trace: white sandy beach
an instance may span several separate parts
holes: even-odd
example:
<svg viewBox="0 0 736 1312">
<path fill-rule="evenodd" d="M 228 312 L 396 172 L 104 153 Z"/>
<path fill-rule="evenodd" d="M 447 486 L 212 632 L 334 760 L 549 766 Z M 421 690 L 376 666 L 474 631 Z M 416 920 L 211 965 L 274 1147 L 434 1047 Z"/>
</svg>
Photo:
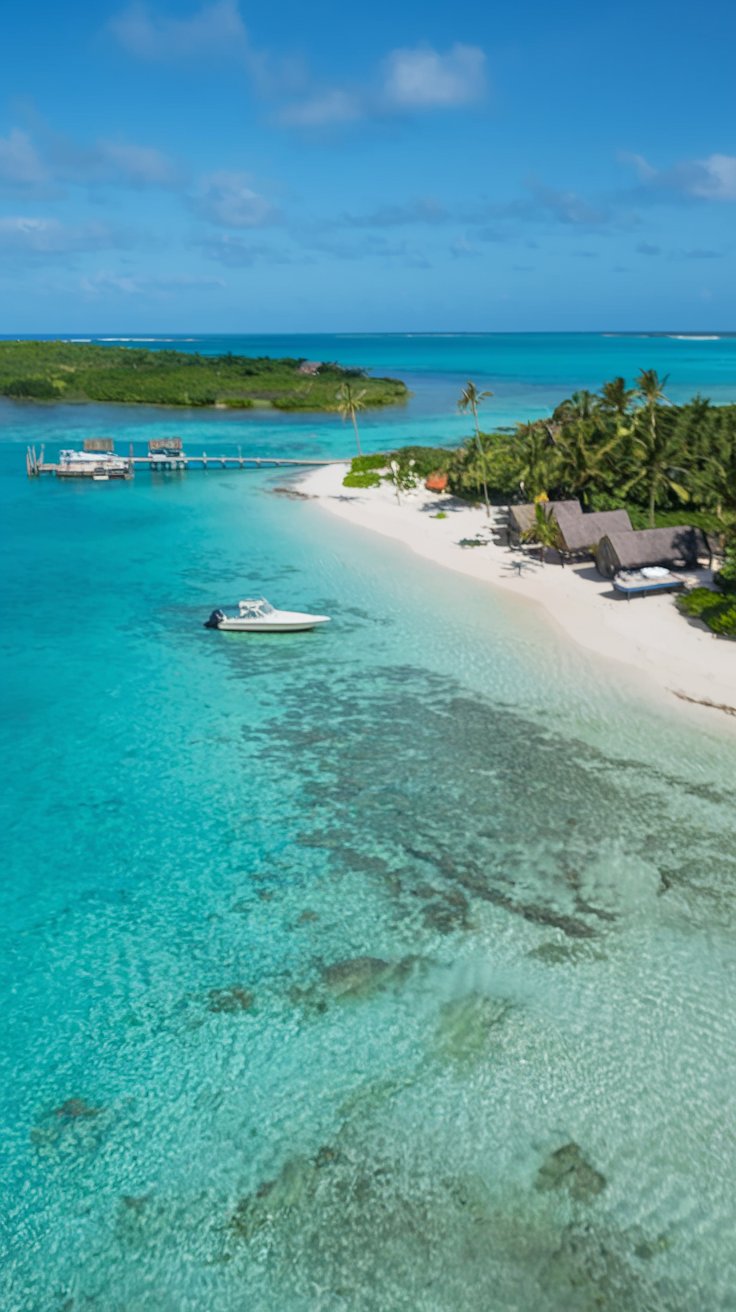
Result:
<svg viewBox="0 0 736 1312">
<path fill-rule="evenodd" d="M 672 704 L 736 727 L 736 718 L 710 708 L 692 707 L 682 698 L 736 708 L 736 645 L 689 623 L 677 610 L 672 594 L 658 594 L 627 601 L 613 592 L 610 582 L 601 578 L 590 561 L 563 568 L 554 563 L 541 564 L 491 542 L 477 549 L 459 546 L 461 538 L 490 537 L 485 511 L 421 488 L 397 502 L 390 484 L 367 490 L 344 488 L 341 483 L 348 465 L 333 465 L 312 471 L 299 481 L 300 490 L 317 499 L 326 510 L 351 523 L 395 539 L 423 557 L 537 604 L 572 640 L 599 656 L 622 663 L 644 676 L 650 691 Z M 430 517 L 442 509 L 448 516 L 443 520 Z M 709 581 L 709 572 L 700 570 L 700 583 Z"/>
</svg>

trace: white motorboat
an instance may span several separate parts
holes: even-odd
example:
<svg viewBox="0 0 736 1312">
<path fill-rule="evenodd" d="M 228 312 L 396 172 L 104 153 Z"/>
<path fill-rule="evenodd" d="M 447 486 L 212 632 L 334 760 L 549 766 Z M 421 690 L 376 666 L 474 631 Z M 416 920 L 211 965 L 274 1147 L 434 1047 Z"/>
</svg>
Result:
<svg viewBox="0 0 736 1312">
<path fill-rule="evenodd" d="M 94 469 L 93 479 L 104 475 L 127 473 L 129 466 L 129 461 L 110 452 L 89 452 L 77 450 L 63 449 L 59 453 L 59 464 L 64 470 L 79 469 Z"/>
<path fill-rule="evenodd" d="M 237 615 L 229 615 L 220 609 L 214 610 L 206 622 L 205 627 L 226 631 L 241 632 L 292 632 L 307 631 L 330 622 L 330 617 L 275 609 L 265 598 L 240 600 Z"/>
</svg>

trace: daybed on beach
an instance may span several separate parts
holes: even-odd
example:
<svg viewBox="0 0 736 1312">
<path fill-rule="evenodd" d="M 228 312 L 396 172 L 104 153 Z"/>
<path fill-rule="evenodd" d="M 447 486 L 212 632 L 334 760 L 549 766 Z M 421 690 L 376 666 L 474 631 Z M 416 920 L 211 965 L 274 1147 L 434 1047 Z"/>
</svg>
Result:
<svg viewBox="0 0 736 1312">
<path fill-rule="evenodd" d="M 634 531 L 612 533 L 604 536 L 597 546 L 596 561 L 598 570 L 605 578 L 611 578 L 621 570 L 634 570 L 653 565 L 691 567 L 697 564 L 700 557 L 710 558 L 710 551 L 704 535 L 700 529 L 685 525 Z"/>
</svg>

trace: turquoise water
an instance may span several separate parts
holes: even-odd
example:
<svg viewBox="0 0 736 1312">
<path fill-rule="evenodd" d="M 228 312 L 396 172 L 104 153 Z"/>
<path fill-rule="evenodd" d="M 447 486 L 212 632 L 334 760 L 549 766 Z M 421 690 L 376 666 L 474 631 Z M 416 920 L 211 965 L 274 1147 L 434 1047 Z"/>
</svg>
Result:
<svg viewBox="0 0 736 1312">
<path fill-rule="evenodd" d="M 468 422 L 456 413 L 457 396 L 469 377 L 495 394 L 482 411 L 488 428 L 546 414 L 560 401 L 579 388 L 598 389 L 604 380 L 623 374 L 631 384 L 642 368 L 652 368 L 669 377 L 667 392 L 672 401 L 683 402 L 699 391 L 719 404 L 736 400 L 736 335 L 711 337 L 680 335 L 516 334 L 352 334 L 330 335 L 133 337 L 126 335 L 87 340 L 216 354 L 281 355 L 330 360 L 367 368 L 380 375 L 401 376 L 415 393 L 403 413 L 401 427 L 408 440 L 439 441 L 464 435 Z M 385 414 L 365 415 L 364 424 L 378 445 L 387 420 Z M 325 426 L 305 418 L 305 428 L 321 438 Z M 259 416 L 245 416 L 246 427 L 259 425 Z M 217 433 L 227 432 L 228 419 L 224 416 Z"/>
<path fill-rule="evenodd" d="M 233 440 L 287 452 L 339 449 L 344 438 L 337 420 L 260 418 L 235 430 L 227 417 L 116 410 L 3 408 L 0 483 L 6 544 L 1 657 L 4 1067 L 0 1090 L 5 1156 L 0 1306 L 13 1312 L 268 1312 L 421 1310 L 727 1309 L 733 1307 L 736 1151 L 732 1112 L 736 1049 L 733 783 L 736 747 L 716 718 L 701 725 L 648 707 L 609 666 L 591 662 L 528 610 L 326 516 L 315 505 L 274 494 L 280 474 L 140 475 L 129 485 L 66 486 L 22 477 L 22 442 L 66 443 L 87 431 L 111 431 L 137 443 L 175 424 L 192 446 Z M 200 626 L 208 611 L 255 588 L 278 603 L 329 611 L 330 630 L 292 639 L 214 634 Z"/>
</svg>

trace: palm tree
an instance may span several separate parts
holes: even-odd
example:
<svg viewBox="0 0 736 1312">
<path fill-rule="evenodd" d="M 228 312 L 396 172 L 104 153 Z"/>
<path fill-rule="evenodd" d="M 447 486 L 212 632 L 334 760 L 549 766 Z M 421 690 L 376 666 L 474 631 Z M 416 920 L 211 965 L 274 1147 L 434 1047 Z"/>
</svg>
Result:
<svg viewBox="0 0 736 1312">
<path fill-rule="evenodd" d="M 559 404 L 553 412 L 553 420 L 557 423 L 567 423 L 582 420 L 592 419 L 596 414 L 599 408 L 599 400 L 594 394 L 584 389 L 571 394 L 573 395 Z"/>
<path fill-rule="evenodd" d="M 536 543 L 541 547 L 541 560 L 544 565 L 547 549 L 560 549 L 562 545 L 562 535 L 558 524 L 552 512 L 542 503 L 537 502 L 535 506 L 535 517 L 534 522 L 522 535 L 522 541 Z"/>
<path fill-rule="evenodd" d="M 458 407 L 461 412 L 471 411 L 474 419 L 475 435 L 480 464 L 481 476 L 487 517 L 490 517 L 490 505 L 485 466 L 485 454 L 482 443 L 479 425 L 478 408 L 483 401 L 493 396 L 493 392 L 489 390 L 479 392 L 475 385 L 472 381 L 468 381 L 462 392 L 458 401 Z"/>
<path fill-rule="evenodd" d="M 603 384 L 601 388 L 600 399 L 600 409 L 612 416 L 622 425 L 625 420 L 630 406 L 636 393 L 634 389 L 627 389 L 625 377 L 619 376 Z"/>
<path fill-rule="evenodd" d="M 348 381 L 344 381 L 338 389 L 336 396 L 338 410 L 344 422 L 350 419 L 353 425 L 357 447 L 358 455 L 362 455 L 357 418 L 357 413 L 364 408 L 368 389 L 360 389 L 357 393 L 353 391 L 352 384 Z"/>
<path fill-rule="evenodd" d="M 648 489 L 649 525 L 654 528 L 656 503 L 661 491 L 671 490 L 683 502 L 689 500 L 689 493 L 681 484 L 672 478 L 672 473 L 683 473 L 681 467 L 675 463 L 681 457 L 682 447 L 675 431 L 660 423 L 659 414 L 662 404 L 668 402 L 664 392 L 669 375 L 660 378 L 656 370 L 641 370 L 637 380 L 637 392 L 642 403 L 640 414 L 642 422 L 633 444 L 635 457 L 640 469 L 626 485 L 625 492 L 643 481 Z"/>
<path fill-rule="evenodd" d="M 520 457 L 519 480 L 520 487 L 532 498 L 547 490 L 553 480 L 554 452 L 555 448 L 546 423 L 538 421 L 517 424 L 516 435 L 516 447 Z"/>
<path fill-rule="evenodd" d="M 736 431 L 732 428 L 723 434 L 715 452 L 706 462 L 699 481 L 702 500 L 713 505 L 715 512 L 719 519 L 723 518 L 724 509 L 731 516 L 736 515 Z"/>
<path fill-rule="evenodd" d="M 619 430 L 610 436 L 593 420 L 581 420 L 563 426 L 556 444 L 557 462 L 557 480 L 566 491 L 578 494 L 585 498 L 586 491 L 592 487 L 599 490 L 606 481 L 608 456 L 619 444 L 623 435 Z"/>
</svg>

